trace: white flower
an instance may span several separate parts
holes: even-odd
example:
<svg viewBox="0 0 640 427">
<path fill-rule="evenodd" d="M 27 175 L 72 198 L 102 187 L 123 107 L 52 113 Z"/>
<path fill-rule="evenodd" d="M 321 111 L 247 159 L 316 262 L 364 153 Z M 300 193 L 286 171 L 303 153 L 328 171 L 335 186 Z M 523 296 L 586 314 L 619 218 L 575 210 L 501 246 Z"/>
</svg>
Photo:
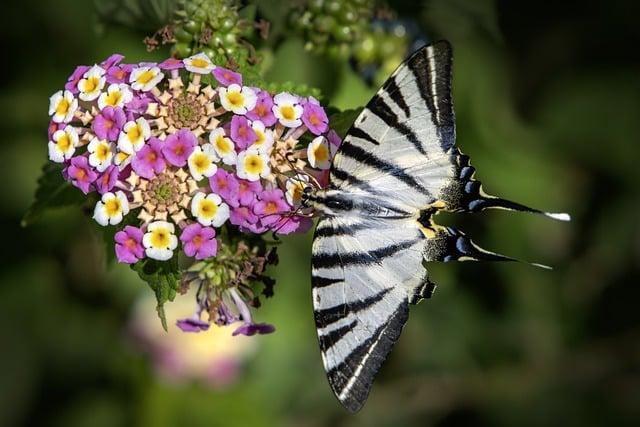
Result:
<svg viewBox="0 0 640 427">
<path fill-rule="evenodd" d="M 90 154 L 89 159 L 89 164 L 94 167 L 100 172 L 104 172 L 112 162 L 114 151 L 114 147 L 110 142 L 94 137 L 91 141 L 87 148 Z"/>
<path fill-rule="evenodd" d="M 215 163 L 217 157 L 213 147 L 211 144 L 203 144 L 205 145 L 195 147 L 194 150 L 188 159 L 188 164 L 191 174 L 196 181 L 200 181 L 205 177 L 212 177 L 217 171 L 217 166 Z"/>
<path fill-rule="evenodd" d="M 302 200 L 302 195 L 305 189 L 309 184 L 309 179 L 307 175 L 300 174 L 289 178 L 286 182 L 286 193 L 285 195 L 288 202 L 291 206 L 297 207 L 301 204 Z"/>
<path fill-rule="evenodd" d="M 215 67 L 212 63 L 210 59 L 206 54 L 202 53 L 197 54 L 183 60 L 186 70 L 194 73 L 203 74 L 210 74 Z"/>
<path fill-rule="evenodd" d="M 256 120 L 251 123 L 252 128 L 256 134 L 257 139 L 252 146 L 256 148 L 261 152 L 268 153 L 273 145 L 274 143 L 274 138 L 272 130 L 265 128 L 264 124 L 260 121 Z"/>
<path fill-rule="evenodd" d="M 192 198 L 191 211 L 193 216 L 204 226 L 209 226 L 220 227 L 229 217 L 229 208 L 227 204 L 223 202 L 221 198 L 216 194 L 213 193 L 207 194 L 199 192 Z"/>
<path fill-rule="evenodd" d="M 104 88 L 106 82 L 105 71 L 102 67 L 95 65 L 82 76 L 85 77 L 78 82 L 77 87 L 80 93 L 79 98 L 85 101 L 92 101 L 99 97 L 103 88 Z"/>
<path fill-rule="evenodd" d="M 152 67 L 145 66 L 134 69 L 131 73 L 129 80 L 133 89 L 145 92 L 152 90 L 164 77 L 164 75 L 159 67 Z"/>
<path fill-rule="evenodd" d="M 97 223 L 103 226 L 111 225 L 115 225 L 121 222 L 123 218 L 129 211 L 129 205 L 125 194 L 121 191 L 117 191 L 116 193 L 108 192 L 102 195 L 101 200 L 96 203 L 93 217 Z"/>
<path fill-rule="evenodd" d="M 57 92 L 50 97 L 49 115 L 51 115 L 54 122 L 59 123 L 67 123 L 71 121 L 78 107 L 78 101 L 69 90 L 61 91 L 63 90 Z"/>
<path fill-rule="evenodd" d="M 278 93 L 274 98 L 274 104 L 272 108 L 272 111 L 281 124 L 284 126 L 292 128 L 298 127 L 302 124 L 301 117 L 303 113 L 303 108 L 299 103 L 299 99 L 293 95 L 286 92 Z"/>
<path fill-rule="evenodd" d="M 143 237 L 143 243 L 146 255 L 150 258 L 162 261 L 169 260 L 173 255 L 173 250 L 175 250 L 178 244 L 178 240 L 174 233 L 175 233 L 175 228 L 173 224 L 165 221 L 156 221 L 149 224 L 147 231 Z"/>
<path fill-rule="evenodd" d="M 98 99 L 98 106 L 101 110 L 107 106 L 114 107 L 122 107 L 127 104 L 133 99 L 133 95 L 128 85 L 122 84 L 112 84 L 108 86 L 107 90 L 100 95 Z"/>
<path fill-rule="evenodd" d="M 312 140 L 307 149 L 307 155 L 309 163 L 312 167 L 323 170 L 328 170 L 331 166 L 331 161 L 337 150 L 337 147 L 332 144 L 323 136 L 318 136 Z"/>
<path fill-rule="evenodd" d="M 121 171 L 128 165 L 129 165 L 132 159 L 132 155 L 129 154 L 121 151 L 116 154 L 113 159 L 115 165 L 119 167 L 117 168 Z"/>
<path fill-rule="evenodd" d="M 141 117 L 134 121 L 130 121 L 125 124 L 122 131 L 120 133 L 118 140 L 118 148 L 123 152 L 129 154 L 133 154 L 141 149 L 144 145 L 146 140 L 150 139 L 151 133 L 150 126 L 146 119 Z"/>
<path fill-rule="evenodd" d="M 227 87 L 219 87 L 218 90 L 221 104 L 227 111 L 231 111 L 235 114 L 243 115 L 254 108 L 256 104 L 257 98 L 256 94 L 253 89 L 245 86 L 242 87 L 237 84 L 232 84 Z"/>
<path fill-rule="evenodd" d="M 49 159 L 54 162 L 61 163 L 71 158 L 75 151 L 76 146 L 78 145 L 79 139 L 77 131 L 72 126 L 67 126 L 62 130 L 57 130 L 52 136 L 52 141 L 48 142 Z"/>
<path fill-rule="evenodd" d="M 270 174 L 269 156 L 265 153 L 261 152 L 254 148 L 250 148 L 247 150 L 242 152 L 238 155 L 236 167 L 238 177 L 252 181 L 257 181 L 261 178 L 267 178 Z"/>
<path fill-rule="evenodd" d="M 216 161 L 222 160 L 223 163 L 227 165 L 235 165 L 237 157 L 235 150 L 234 144 L 230 138 L 226 137 L 225 132 L 223 128 L 217 128 L 209 133 L 209 140 L 217 157 Z"/>
</svg>

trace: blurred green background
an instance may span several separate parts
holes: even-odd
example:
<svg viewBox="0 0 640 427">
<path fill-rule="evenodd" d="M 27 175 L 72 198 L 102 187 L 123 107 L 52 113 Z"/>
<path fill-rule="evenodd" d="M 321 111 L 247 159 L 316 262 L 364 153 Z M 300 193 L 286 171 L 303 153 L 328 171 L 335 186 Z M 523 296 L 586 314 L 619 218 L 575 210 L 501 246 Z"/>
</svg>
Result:
<svg viewBox="0 0 640 427">
<path fill-rule="evenodd" d="M 101 242 L 90 221 L 75 209 L 53 211 L 32 227 L 23 230 L 18 224 L 31 199 L 40 166 L 45 162 L 48 96 L 61 87 L 76 64 L 92 64 L 117 51 L 133 62 L 162 56 L 145 52 L 141 33 L 115 27 L 97 33 L 93 5 L 86 0 L 9 0 L 2 4 L 3 65 L 0 69 L 1 182 L 2 262 L 0 285 L 0 425 L 75 426 L 281 426 L 331 426 L 636 425 L 640 422 L 640 212 L 638 159 L 640 152 L 640 67 L 638 4 L 631 1 L 554 2 L 551 6 L 537 1 L 441 0 L 389 3 L 403 15 L 413 17 L 431 38 L 449 38 L 455 49 L 454 87 L 460 148 L 472 157 L 487 191 L 540 208 L 571 213 L 574 219 L 569 225 L 537 217 L 495 211 L 469 217 L 447 217 L 446 222 L 463 229 L 485 248 L 556 266 L 550 273 L 520 264 L 464 263 L 432 266 L 432 278 L 440 286 L 432 299 L 412 308 L 411 318 L 396 347 L 380 373 L 366 407 L 356 416 L 348 415 L 334 399 L 323 372 L 312 317 L 309 276 L 310 236 L 288 238 L 280 250 L 276 294 L 257 314 L 259 320 L 276 324 L 276 334 L 251 339 L 251 350 L 239 348 L 244 363 L 232 382 L 223 387 L 211 387 L 205 380 L 174 382 L 156 374 L 149 351 L 144 351 L 131 331 L 137 300 L 151 293 L 125 265 L 107 268 Z M 270 79 L 294 80 L 318 86 L 339 107 L 361 106 L 374 91 L 349 70 L 303 52 L 300 40 L 290 39 L 277 50 Z M 234 351 L 234 341 L 194 336 L 200 343 L 191 347 L 177 338 L 174 342 L 194 358 L 203 357 L 202 346 Z"/>
</svg>

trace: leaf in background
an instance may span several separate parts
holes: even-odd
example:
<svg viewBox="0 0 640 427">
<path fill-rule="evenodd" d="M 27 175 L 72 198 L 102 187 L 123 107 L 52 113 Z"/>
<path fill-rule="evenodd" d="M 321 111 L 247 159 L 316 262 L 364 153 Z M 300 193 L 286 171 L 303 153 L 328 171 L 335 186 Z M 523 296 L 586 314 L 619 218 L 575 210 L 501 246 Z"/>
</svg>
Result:
<svg viewBox="0 0 640 427">
<path fill-rule="evenodd" d="M 83 204 L 86 198 L 79 190 L 63 179 L 62 174 L 62 165 L 49 162 L 43 166 L 41 175 L 38 179 L 38 186 L 35 193 L 35 199 L 32 204 L 23 217 L 21 224 L 24 227 L 34 223 L 46 210 L 53 208 Z"/>
<path fill-rule="evenodd" d="M 360 108 L 334 112 L 333 114 L 329 113 L 329 121 L 330 127 L 336 131 L 341 138 L 344 138 L 348 130 L 354 122 L 362 110 L 364 108 L 360 107 Z"/>
<path fill-rule="evenodd" d="M 149 285 L 156 295 L 157 305 L 157 312 L 165 331 L 168 329 L 164 310 L 164 303 L 171 301 L 175 298 L 176 292 L 179 287 L 181 276 L 181 271 L 178 264 L 178 257 L 176 254 L 172 259 L 162 262 L 147 258 L 130 266 L 139 276 L 143 280 Z"/>
</svg>

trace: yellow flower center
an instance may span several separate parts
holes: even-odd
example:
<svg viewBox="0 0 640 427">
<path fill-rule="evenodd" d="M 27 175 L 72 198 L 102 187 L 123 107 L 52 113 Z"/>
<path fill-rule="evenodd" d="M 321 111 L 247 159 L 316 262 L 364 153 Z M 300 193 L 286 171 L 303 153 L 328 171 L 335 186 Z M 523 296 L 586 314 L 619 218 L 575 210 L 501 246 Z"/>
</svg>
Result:
<svg viewBox="0 0 640 427">
<path fill-rule="evenodd" d="M 321 144 L 314 148 L 314 155 L 317 163 L 318 162 L 323 162 L 328 160 L 329 158 L 329 152 L 326 146 L 327 145 Z"/>
<path fill-rule="evenodd" d="M 257 145 L 261 145 L 266 141 L 266 137 L 265 133 L 260 130 L 254 130 L 256 134 L 257 138 L 256 142 L 254 143 Z"/>
<path fill-rule="evenodd" d="M 68 150 L 69 149 L 71 145 L 71 141 L 67 133 L 65 133 L 58 139 L 57 144 L 58 149 L 64 152 Z"/>
<path fill-rule="evenodd" d="M 236 91 L 232 92 L 228 92 L 227 94 L 227 98 L 229 102 L 229 103 L 237 107 L 243 105 L 244 103 L 244 98 L 242 94 L 239 92 Z"/>
<path fill-rule="evenodd" d="M 121 209 L 121 205 L 120 200 L 116 198 L 113 198 L 105 202 L 105 208 L 107 215 L 107 216 L 112 217 L 120 213 Z"/>
<path fill-rule="evenodd" d="M 109 93 L 106 98 L 105 103 L 110 106 L 114 106 L 118 105 L 122 98 L 122 93 L 118 90 Z"/>
<path fill-rule="evenodd" d="M 297 203 L 301 200 L 303 192 L 304 187 L 302 183 L 297 183 L 291 188 L 292 193 L 292 197 L 293 201 Z"/>
<path fill-rule="evenodd" d="M 205 170 L 210 166 L 211 162 L 209 158 L 206 154 L 201 153 L 196 155 L 193 162 L 194 166 L 201 172 Z"/>
<path fill-rule="evenodd" d="M 218 136 L 215 141 L 216 147 L 219 152 L 225 155 L 229 153 L 231 150 L 230 144 L 228 143 L 227 139 L 222 136 Z"/>
<path fill-rule="evenodd" d="M 290 105 L 280 106 L 280 111 L 283 117 L 287 120 L 291 120 L 295 119 L 295 112 L 294 107 Z"/>
<path fill-rule="evenodd" d="M 200 58 L 194 58 L 193 60 L 192 58 L 191 64 L 193 67 L 200 68 L 206 68 L 211 64 L 206 59 Z"/>
<path fill-rule="evenodd" d="M 150 241 L 151 245 L 155 248 L 165 248 L 169 247 L 170 239 L 170 233 L 165 228 L 159 228 L 161 229 L 156 229 L 151 232 L 151 237 Z"/>
<path fill-rule="evenodd" d="M 265 206 L 265 213 L 268 214 L 273 214 L 278 212 L 278 209 L 276 203 L 272 201 L 269 201 Z"/>
<path fill-rule="evenodd" d="M 109 147 L 105 144 L 102 144 L 98 146 L 96 150 L 96 154 L 100 161 L 105 161 L 110 153 L 110 151 Z"/>
<path fill-rule="evenodd" d="M 204 218 L 209 219 L 213 218 L 217 214 L 218 206 L 212 201 L 207 199 L 203 199 L 200 204 L 198 209 L 199 215 Z"/>
<path fill-rule="evenodd" d="M 143 72 L 137 77 L 136 82 L 143 85 L 148 83 L 155 77 L 155 73 L 151 70 L 147 70 Z"/>
<path fill-rule="evenodd" d="M 315 114 L 310 114 L 309 120 L 313 125 L 317 125 L 321 123 L 321 121 L 317 115 Z"/>
<path fill-rule="evenodd" d="M 69 111 L 70 104 L 67 99 L 63 98 L 59 102 L 56 107 L 56 114 L 61 114 L 59 115 L 65 114 Z"/>
<path fill-rule="evenodd" d="M 135 125 L 130 128 L 127 132 L 127 136 L 131 142 L 133 142 L 137 141 L 140 137 L 142 133 L 142 132 L 138 125 Z"/>
<path fill-rule="evenodd" d="M 85 88 L 85 92 L 92 92 L 97 89 L 97 88 L 99 84 L 99 78 L 95 76 L 93 76 L 86 79 Z"/>
<path fill-rule="evenodd" d="M 264 166 L 262 158 L 258 155 L 253 154 L 246 157 L 245 160 L 245 169 L 251 174 L 259 174 L 262 170 Z"/>
<path fill-rule="evenodd" d="M 116 156 L 116 163 L 119 164 L 120 164 L 127 160 L 129 156 L 128 154 L 123 152 L 119 152 Z"/>
</svg>

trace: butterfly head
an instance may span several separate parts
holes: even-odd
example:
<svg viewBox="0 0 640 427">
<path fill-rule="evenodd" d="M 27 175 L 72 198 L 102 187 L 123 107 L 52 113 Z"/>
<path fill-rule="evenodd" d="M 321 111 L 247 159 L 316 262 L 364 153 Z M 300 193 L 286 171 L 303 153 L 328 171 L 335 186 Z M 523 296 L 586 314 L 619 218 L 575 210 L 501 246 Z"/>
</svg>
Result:
<svg viewBox="0 0 640 427">
<path fill-rule="evenodd" d="M 352 197 L 342 191 L 331 189 L 316 189 L 312 186 L 308 186 L 303 189 L 301 197 L 301 203 L 306 207 L 312 208 L 318 213 L 325 215 L 329 215 L 333 216 L 346 214 L 354 209 L 354 203 Z"/>
</svg>

